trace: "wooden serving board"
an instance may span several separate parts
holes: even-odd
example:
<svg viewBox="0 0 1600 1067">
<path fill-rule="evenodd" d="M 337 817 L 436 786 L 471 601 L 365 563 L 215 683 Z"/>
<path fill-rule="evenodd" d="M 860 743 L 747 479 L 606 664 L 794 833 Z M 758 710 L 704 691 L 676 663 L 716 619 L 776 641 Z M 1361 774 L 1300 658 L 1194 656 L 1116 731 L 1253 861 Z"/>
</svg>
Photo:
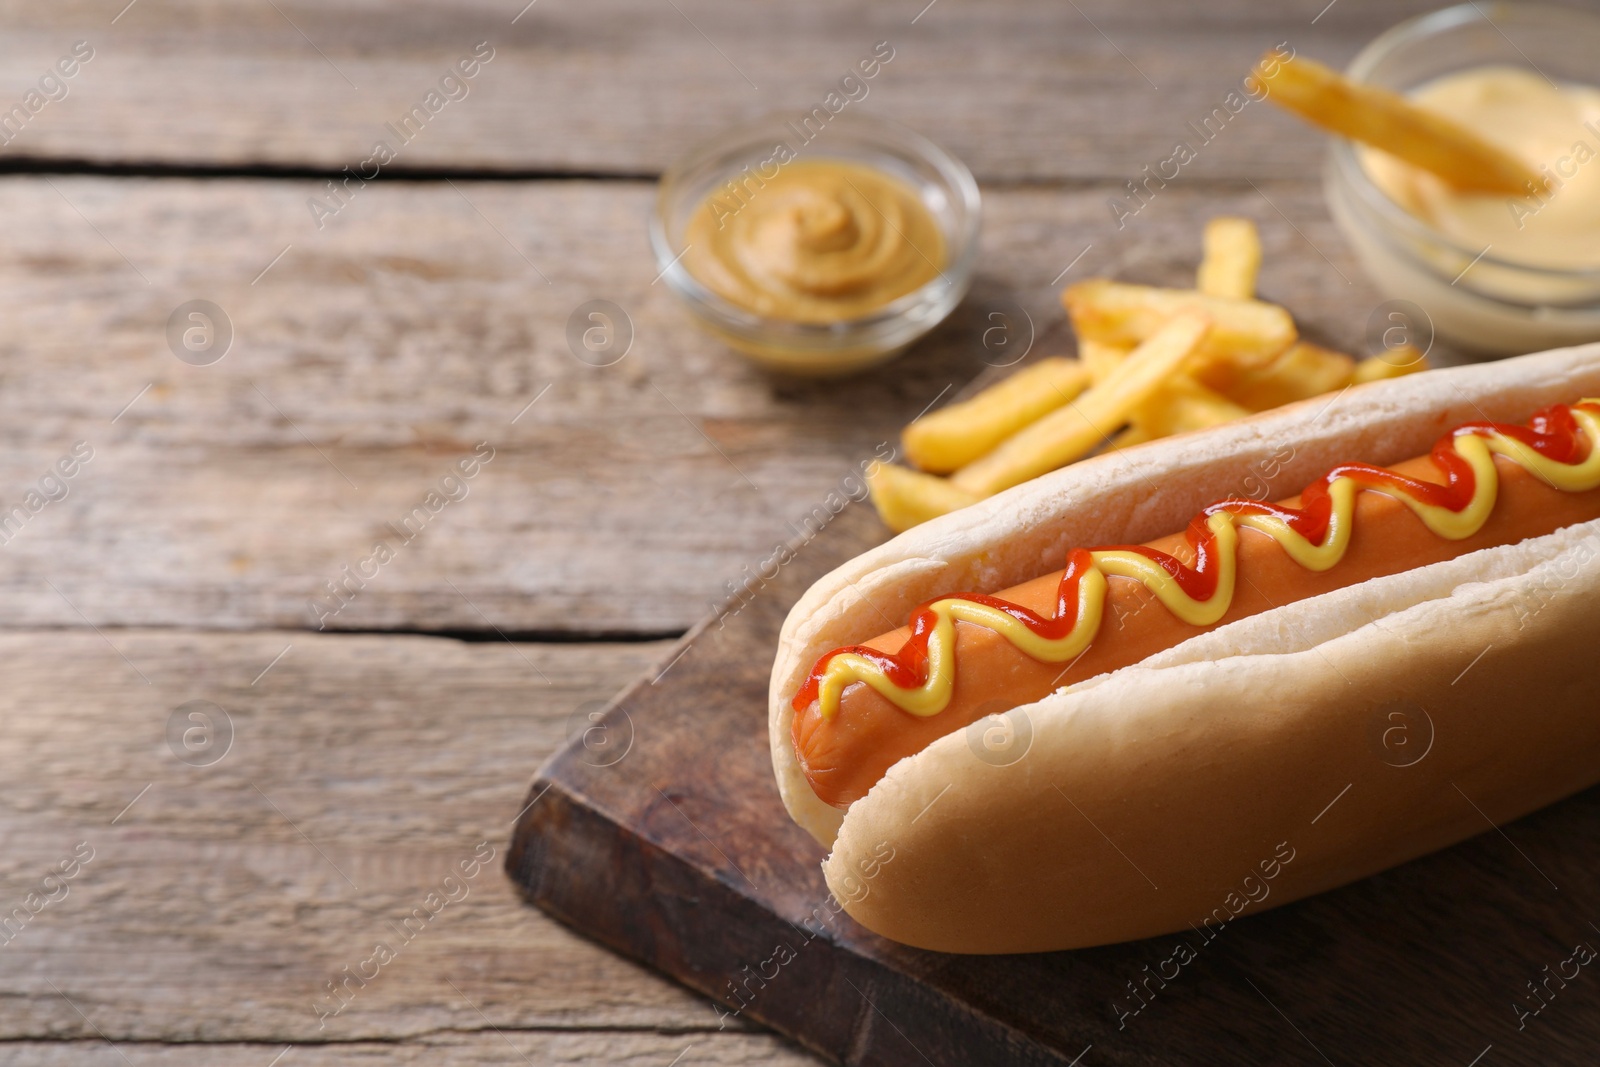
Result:
<svg viewBox="0 0 1600 1067">
<path fill-rule="evenodd" d="M 738 610 L 700 625 L 664 662 L 589 720 L 580 708 L 572 741 L 539 771 L 517 825 L 507 870 L 531 901 L 569 926 L 707 995 L 707 1024 L 756 1019 L 838 1062 L 921 1067 L 932 1064 L 1453 1064 L 1459 1067 L 1592 1062 L 1600 1037 L 1600 788 L 1511 824 L 1445 851 L 1321 897 L 1231 922 L 1208 939 L 1195 931 L 1098 949 L 1022 956 L 962 957 L 909 949 L 874 936 L 837 911 L 818 869 L 825 852 L 787 818 L 776 793 L 768 753 L 765 692 L 777 634 L 787 609 L 817 576 L 886 536 L 866 505 L 850 505 Z"/>
</svg>

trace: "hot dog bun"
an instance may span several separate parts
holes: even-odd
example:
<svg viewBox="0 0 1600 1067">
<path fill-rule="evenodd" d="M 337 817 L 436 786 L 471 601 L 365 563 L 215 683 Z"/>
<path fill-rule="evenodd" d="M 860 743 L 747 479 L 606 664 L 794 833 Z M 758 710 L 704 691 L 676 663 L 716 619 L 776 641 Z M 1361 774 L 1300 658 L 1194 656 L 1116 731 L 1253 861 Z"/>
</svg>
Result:
<svg viewBox="0 0 1600 1067">
<path fill-rule="evenodd" d="M 1546 589 L 1550 566 L 1567 568 L 1595 523 L 1352 586 L 1224 626 L 1135 665 L 1023 707 L 1033 739 L 1024 757 L 1004 767 L 984 760 L 960 731 L 901 761 L 848 812 L 829 807 L 810 791 L 793 752 L 790 700 L 816 657 L 830 648 L 870 637 L 923 601 L 949 589 L 1000 589 L 1057 567 L 1068 547 L 1147 540 L 1176 527 L 1207 502 L 1236 492 L 1254 463 L 1290 442 L 1295 449 L 1271 483 L 1284 496 L 1343 459 L 1388 463 L 1420 453 L 1451 424 L 1481 419 L 1518 421 L 1542 406 L 1600 392 L 1600 344 L 1370 385 L 1230 425 L 1075 465 L 908 532 L 824 577 L 796 604 L 783 629 L 771 688 L 770 741 L 781 794 L 795 820 L 834 850 L 825 867 L 830 886 L 853 916 L 878 933 L 924 947 L 963 952 L 1042 951 L 1150 935 L 1203 921 L 1282 841 L 1297 852 L 1252 911 L 1338 885 L 1488 828 L 1473 803 L 1498 821 L 1514 817 L 1600 779 L 1600 735 L 1579 712 L 1594 689 L 1577 642 L 1600 621 L 1594 565 Z M 1438 731 L 1435 747 L 1422 762 L 1396 769 L 1372 749 L 1371 722 L 1396 700 L 1424 709 Z M 1448 684 L 1485 648 L 1474 685 L 1458 690 Z M 1310 821 L 1348 783 L 1334 814 Z M 1537 590 L 1538 613 L 1516 611 Z"/>
</svg>

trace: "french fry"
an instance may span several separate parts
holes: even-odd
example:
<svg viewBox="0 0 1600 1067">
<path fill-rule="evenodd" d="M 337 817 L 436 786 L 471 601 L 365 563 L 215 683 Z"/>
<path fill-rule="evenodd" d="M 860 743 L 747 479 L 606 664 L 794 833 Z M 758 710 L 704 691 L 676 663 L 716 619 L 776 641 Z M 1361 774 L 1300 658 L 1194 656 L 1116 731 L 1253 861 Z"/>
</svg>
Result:
<svg viewBox="0 0 1600 1067">
<path fill-rule="evenodd" d="M 898 532 L 1094 453 L 1115 451 L 1167 436 L 1223 424 L 1263 410 L 1346 387 L 1427 369 L 1421 355 L 1408 346 L 1362 361 L 1300 340 L 1288 310 L 1253 297 L 1261 260 L 1260 236 L 1251 220 L 1223 216 L 1208 221 L 1195 289 L 1171 289 L 1092 279 L 1067 287 L 1061 297 L 1078 337 L 1078 360 L 1054 358 L 1039 361 L 974 397 L 917 420 L 903 432 L 904 454 L 921 470 L 882 466 L 868 478 L 873 501 L 885 523 Z"/>
<path fill-rule="evenodd" d="M 1102 382 L 1082 394 L 1076 401 L 1051 413 L 1005 441 L 990 454 L 961 469 L 950 479 L 954 486 L 977 496 L 988 496 L 1076 460 L 1107 441 L 1110 434 L 1126 422 L 1130 413 L 1162 387 L 1178 370 L 1195 357 L 1207 340 L 1211 325 L 1204 315 L 1189 310 L 1175 315 L 1148 338 Z"/>
<path fill-rule="evenodd" d="M 1197 290 L 1208 295 L 1247 299 L 1253 297 L 1261 260 L 1261 246 L 1257 229 L 1250 219 L 1222 216 L 1209 220 L 1204 231 L 1202 261 L 1197 272 Z"/>
<path fill-rule="evenodd" d="M 1156 435 L 1136 425 L 1129 425 L 1115 435 L 1105 448 L 1106 452 L 1118 451 L 1156 439 Z"/>
<path fill-rule="evenodd" d="M 1244 372 L 1222 390 L 1229 399 L 1250 411 L 1261 411 L 1343 388 L 1350 383 L 1357 365 L 1352 357 L 1306 342 L 1298 342 L 1270 363 Z"/>
<path fill-rule="evenodd" d="M 1249 410 L 1184 375 L 1176 375 L 1131 413 L 1130 420 L 1134 427 L 1149 435 L 1151 439 L 1218 425 L 1248 416 Z"/>
<path fill-rule="evenodd" d="M 1107 279 L 1090 279 L 1067 288 L 1061 297 L 1080 337 L 1111 345 L 1130 346 L 1144 343 L 1179 312 L 1196 311 L 1213 323 L 1201 350 L 1202 362 L 1219 362 L 1243 368 L 1263 364 L 1283 351 L 1298 338 L 1291 315 L 1284 308 L 1264 301 L 1207 295 L 1194 290 L 1170 289 L 1114 282 Z"/>
<path fill-rule="evenodd" d="M 925 471 L 944 473 L 954 471 L 992 450 L 1000 442 L 1051 411 L 1071 401 L 1090 385 L 1090 370 L 1080 361 L 1061 358 L 1046 358 L 1024 368 L 966 401 L 955 403 L 914 421 L 903 431 L 902 440 L 905 455 L 912 464 Z"/>
<path fill-rule="evenodd" d="M 1126 357 L 1132 350 L 1132 346 L 1119 346 L 1107 344 L 1087 338 L 1080 338 L 1078 346 L 1078 357 L 1087 368 L 1094 383 L 1102 382 Z"/>
<path fill-rule="evenodd" d="M 944 478 L 888 464 L 878 464 L 869 473 L 867 479 L 871 499 L 882 521 L 894 532 L 899 533 L 930 519 L 976 502 L 978 498 L 957 488 Z"/>
<path fill-rule="evenodd" d="M 1352 380 L 1355 384 L 1400 377 L 1429 369 L 1425 356 L 1412 345 L 1402 345 L 1388 351 L 1382 355 L 1366 358 L 1355 364 Z"/>
<path fill-rule="evenodd" d="M 1452 120 L 1414 104 L 1392 92 L 1350 80 L 1331 68 L 1299 56 L 1282 62 L 1270 51 L 1257 66 L 1271 101 L 1318 126 L 1383 151 L 1432 174 L 1461 192 L 1519 197 L 1545 189 L 1544 180 L 1530 166 Z"/>
</svg>

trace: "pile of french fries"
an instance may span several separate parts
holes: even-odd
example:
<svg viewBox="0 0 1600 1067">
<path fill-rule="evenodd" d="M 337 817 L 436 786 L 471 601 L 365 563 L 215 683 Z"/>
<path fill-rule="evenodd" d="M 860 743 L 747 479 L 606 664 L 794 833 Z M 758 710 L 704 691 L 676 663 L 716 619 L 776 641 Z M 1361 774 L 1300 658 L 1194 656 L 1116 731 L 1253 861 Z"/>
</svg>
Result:
<svg viewBox="0 0 1600 1067">
<path fill-rule="evenodd" d="M 896 533 L 1090 455 L 1228 422 L 1249 414 L 1365 382 L 1427 369 L 1421 353 L 1403 347 L 1363 361 L 1301 340 L 1288 310 L 1254 297 L 1261 256 L 1258 232 L 1248 219 L 1224 217 L 1211 220 L 1205 228 L 1203 257 L 1195 289 L 1165 289 L 1094 278 L 1068 287 L 1061 296 L 1078 338 L 1078 359 L 1055 357 L 1037 360 L 988 389 L 916 420 L 903 431 L 903 455 L 917 469 L 883 464 L 869 478 L 872 500 L 884 522 Z"/>
</svg>

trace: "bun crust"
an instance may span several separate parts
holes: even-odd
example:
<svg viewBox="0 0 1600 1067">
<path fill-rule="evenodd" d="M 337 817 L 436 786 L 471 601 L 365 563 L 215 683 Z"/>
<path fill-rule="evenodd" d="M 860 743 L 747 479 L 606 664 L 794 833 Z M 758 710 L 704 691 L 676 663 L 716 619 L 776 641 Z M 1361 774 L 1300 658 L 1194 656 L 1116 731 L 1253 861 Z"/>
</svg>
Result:
<svg viewBox="0 0 1600 1067">
<path fill-rule="evenodd" d="M 1450 425 L 1475 419 L 1522 420 L 1538 407 L 1600 393 L 1600 344 L 1376 383 L 1220 427 L 1076 464 L 910 531 L 821 578 L 793 609 L 783 628 L 770 691 L 770 741 L 779 788 L 791 816 L 833 851 L 824 868 L 831 890 L 868 929 L 915 946 L 954 952 L 1042 951 L 1127 940 L 1230 918 L 1328 889 L 1454 842 L 1600 781 L 1600 722 L 1590 714 L 1595 686 L 1584 637 L 1600 628 L 1600 521 L 1336 591 L 1219 628 L 1129 667 L 948 736 L 901 762 L 845 813 L 812 794 L 792 750 L 790 698 L 817 657 L 828 649 L 869 638 L 928 598 L 953 588 L 999 589 L 1056 568 L 1070 546 L 1145 541 L 1179 528 L 1204 504 L 1247 491 L 1245 478 L 1275 468 L 1268 499 L 1290 495 L 1343 459 L 1390 463 L 1424 452 Z M 1029 738 L 1018 758 L 989 754 L 973 732 L 1003 726 Z M 1431 742 L 1422 759 L 1394 752 L 1395 722 Z M 1452 685 L 1470 664 L 1472 685 Z"/>
</svg>

